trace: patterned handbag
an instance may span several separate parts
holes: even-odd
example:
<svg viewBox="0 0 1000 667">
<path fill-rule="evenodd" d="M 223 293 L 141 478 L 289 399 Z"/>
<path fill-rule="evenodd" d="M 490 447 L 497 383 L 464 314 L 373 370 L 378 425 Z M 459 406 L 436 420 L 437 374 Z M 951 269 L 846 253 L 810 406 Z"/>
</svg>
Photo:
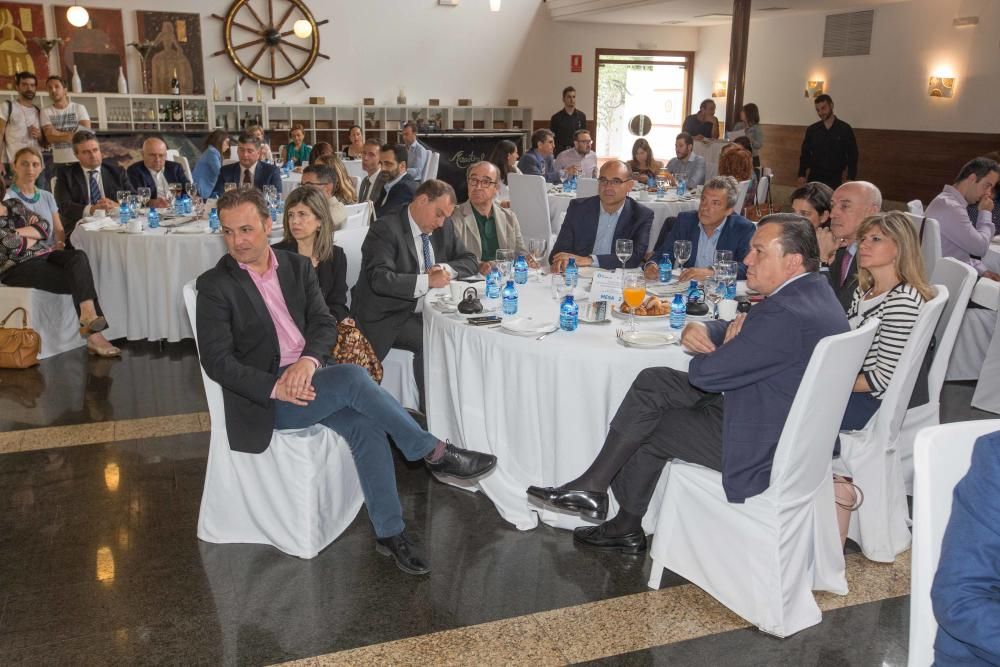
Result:
<svg viewBox="0 0 1000 667">
<path fill-rule="evenodd" d="M 382 365 L 369 341 L 355 326 L 342 322 L 337 323 L 338 337 L 330 355 L 337 364 L 355 364 L 365 369 L 377 383 L 381 383 L 383 376 L 383 369 Z"/>
<path fill-rule="evenodd" d="M 22 307 L 16 307 L 0 322 L 0 368 L 15 368 L 20 369 L 32 367 L 38 364 L 37 357 L 40 351 L 40 337 L 38 333 L 27 326 L 27 311 Z M 17 311 L 21 311 L 22 320 L 21 328 L 6 327 L 7 322 Z"/>
</svg>

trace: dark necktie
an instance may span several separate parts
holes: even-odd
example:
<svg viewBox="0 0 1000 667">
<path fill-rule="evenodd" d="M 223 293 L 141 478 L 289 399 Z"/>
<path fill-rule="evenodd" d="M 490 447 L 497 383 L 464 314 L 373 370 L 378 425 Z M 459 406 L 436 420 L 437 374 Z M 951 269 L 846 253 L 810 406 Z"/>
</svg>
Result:
<svg viewBox="0 0 1000 667">
<path fill-rule="evenodd" d="M 848 279 L 848 274 L 853 257 L 847 248 L 844 252 L 841 263 L 841 269 L 840 284 L 842 288 L 845 285 Z"/>
<path fill-rule="evenodd" d="M 363 181 L 360 192 L 359 197 L 359 201 L 363 202 L 367 201 L 370 188 L 370 177 L 366 177 Z"/>
<path fill-rule="evenodd" d="M 97 203 L 101 198 L 100 189 L 97 180 L 97 170 L 89 170 L 89 190 L 90 204 Z"/>
<path fill-rule="evenodd" d="M 252 185 L 252 181 L 249 168 L 245 168 L 243 173 L 243 177 L 242 184 L 246 186 Z"/>
<path fill-rule="evenodd" d="M 431 260 L 431 251 L 429 239 L 429 234 L 421 234 L 423 258 L 424 264 L 424 272 L 428 271 L 432 265 Z"/>
</svg>

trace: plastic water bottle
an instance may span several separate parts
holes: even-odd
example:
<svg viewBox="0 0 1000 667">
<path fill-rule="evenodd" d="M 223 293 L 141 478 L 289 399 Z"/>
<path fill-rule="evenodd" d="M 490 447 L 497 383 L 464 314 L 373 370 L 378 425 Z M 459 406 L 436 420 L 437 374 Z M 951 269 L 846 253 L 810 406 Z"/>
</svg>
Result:
<svg viewBox="0 0 1000 667">
<path fill-rule="evenodd" d="M 502 275 L 498 267 L 494 264 L 490 271 L 487 273 L 486 280 L 486 287 L 485 291 L 487 299 L 496 299 L 500 298 Z"/>
<path fill-rule="evenodd" d="M 502 292 L 502 311 L 504 315 L 516 315 L 518 310 L 518 294 L 516 289 L 512 280 L 508 280 Z"/>
<path fill-rule="evenodd" d="M 683 196 L 686 192 L 686 179 L 682 176 L 678 176 L 677 181 L 677 193 L 678 197 Z"/>
<path fill-rule="evenodd" d="M 294 168 L 294 159 L 289 158 L 284 166 L 284 173 L 287 177 Z"/>
<path fill-rule="evenodd" d="M 668 283 L 672 281 L 672 264 L 668 253 L 663 253 L 658 264 L 659 282 L 664 283 Z"/>
<path fill-rule="evenodd" d="M 564 192 L 576 192 L 577 188 L 577 177 L 578 176 L 574 175 L 569 177 L 567 181 L 564 185 Z"/>
<path fill-rule="evenodd" d="M 160 216 L 157 210 L 152 207 L 148 209 L 147 220 L 149 229 L 156 229 L 160 227 Z"/>
<path fill-rule="evenodd" d="M 209 214 L 209 228 L 213 233 L 217 232 L 220 228 L 220 221 L 217 208 L 212 208 Z"/>
<path fill-rule="evenodd" d="M 578 279 L 579 271 L 575 259 L 571 257 L 568 262 L 564 270 L 564 276 L 566 284 L 569 287 L 576 288 L 578 284 Z"/>
<path fill-rule="evenodd" d="M 564 331 L 574 331 L 578 328 L 579 318 L 579 306 L 575 303 L 572 295 L 566 295 L 563 300 L 560 306 L 560 317 L 559 319 L 560 329 Z"/>
<path fill-rule="evenodd" d="M 647 183 L 647 188 L 656 188 L 657 184 L 656 183 L 656 179 L 655 175 L 651 174 L 648 176 Z"/>
<path fill-rule="evenodd" d="M 127 202 L 123 200 L 119 207 L 119 223 L 123 225 L 127 224 L 131 218 L 131 209 Z"/>
<path fill-rule="evenodd" d="M 514 264 L 514 279 L 517 284 L 523 284 L 527 283 L 528 277 L 528 265 L 524 256 L 519 254 Z"/>
<path fill-rule="evenodd" d="M 691 280 L 687 292 L 687 302 L 692 303 L 704 303 L 705 299 L 705 291 L 699 287 L 697 280 Z"/>
<path fill-rule="evenodd" d="M 270 205 L 269 210 L 270 216 L 272 223 L 277 223 L 277 214 L 278 208 L 274 205 Z"/>
<path fill-rule="evenodd" d="M 684 328 L 686 317 L 686 306 L 684 298 L 679 293 L 675 295 L 670 308 L 670 328 L 679 330 Z"/>
</svg>

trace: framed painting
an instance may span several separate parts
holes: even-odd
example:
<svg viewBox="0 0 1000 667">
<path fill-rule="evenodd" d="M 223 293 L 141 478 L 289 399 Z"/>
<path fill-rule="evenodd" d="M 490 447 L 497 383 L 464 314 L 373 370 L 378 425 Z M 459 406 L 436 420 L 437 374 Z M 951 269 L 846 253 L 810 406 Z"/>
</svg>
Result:
<svg viewBox="0 0 1000 667">
<path fill-rule="evenodd" d="M 9 90 L 14 89 L 14 75 L 20 71 L 33 72 L 39 80 L 39 88 L 44 90 L 44 81 L 49 76 L 48 61 L 45 51 L 33 40 L 46 38 L 43 4 L 0 2 L 0 87 Z"/>
<path fill-rule="evenodd" d="M 127 63 L 121 10 L 88 7 L 89 21 L 85 26 L 78 28 L 71 25 L 66 18 L 67 6 L 53 5 L 58 36 L 63 40 L 60 44 L 61 73 L 68 82 L 72 79 L 74 64 L 78 70 L 84 92 L 117 92 L 118 68 L 122 67 L 127 80 Z"/>
<path fill-rule="evenodd" d="M 199 15 L 190 13 L 144 11 L 136 10 L 139 42 L 149 42 L 152 46 L 144 62 L 145 72 L 144 79 L 150 87 L 148 92 L 158 94 L 169 94 L 170 83 L 176 70 L 181 94 L 205 94 L 205 86 Z"/>
</svg>

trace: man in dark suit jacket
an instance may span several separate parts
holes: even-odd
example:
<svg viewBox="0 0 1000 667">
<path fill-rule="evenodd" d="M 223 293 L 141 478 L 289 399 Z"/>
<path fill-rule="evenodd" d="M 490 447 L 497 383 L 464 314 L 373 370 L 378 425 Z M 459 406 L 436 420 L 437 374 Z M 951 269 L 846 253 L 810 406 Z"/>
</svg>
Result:
<svg viewBox="0 0 1000 667">
<path fill-rule="evenodd" d="M 223 194 L 225 183 L 235 183 L 239 186 L 252 184 L 255 189 L 262 190 L 265 185 L 274 185 L 279 195 L 282 191 L 281 172 L 277 166 L 259 161 L 261 150 L 261 143 L 259 137 L 252 133 L 244 132 L 239 135 L 237 150 L 238 162 L 222 166 L 217 182 L 213 190 L 216 195 Z"/>
<path fill-rule="evenodd" d="M 95 210 L 111 211 L 119 206 L 116 195 L 120 191 L 134 192 L 134 188 L 124 170 L 112 162 L 105 162 L 95 133 L 88 129 L 75 132 L 72 141 L 73 149 L 78 162 L 64 166 L 57 176 L 54 197 L 57 203 L 67 240 L 80 219 L 88 216 Z"/>
<path fill-rule="evenodd" d="M 626 263 L 626 268 L 640 267 L 646 255 L 654 211 L 628 197 L 633 184 L 631 171 L 625 163 L 618 160 L 605 162 L 600 171 L 599 196 L 573 200 L 570 204 L 549 258 L 553 272 L 562 272 L 571 256 L 579 267 L 597 265 L 604 269 L 615 269 L 622 265 L 615 253 L 615 240 L 624 238 L 633 240 L 633 253 Z"/>
<path fill-rule="evenodd" d="M 852 181 L 839 187 L 833 194 L 830 227 L 817 230 L 822 266 L 844 311 L 848 312 L 857 283 L 857 231 L 864 219 L 879 212 L 882 204 L 882 196 L 877 187 L 866 181 Z"/>
<path fill-rule="evenodd" d="M 548 504 L 602 519 L 606 516 L 609 484 L 622 508 L 614 519 L 598 526 L 575 529 L 575 541 L 591 546 L 640 554 L 647 546 L 641 523 L 665 461 L 676 458 L 720 471 L 728 502 L 740 503 L 768 489 L 773 456 L 789 410 L 816 344 L 824 337 L 845 332 L 850 328 L 826 279 L 817 273 L 819 258 L 815 234 L 809 221 L 793 214 L 776 214 L 762 219 L 753 238 L 751 253 L 747 256 L 748 286 L 769 297 L 735 320 L 687 324 L 681 342 L 694 356 L 687 374 L 671 368 L 650 368 L 640 372 L 610 425 L 610 430 L 599 456 L 582 476 L 560 487 L 529 487 L 528 494 Z"/>
<path fill-rule="evenodd" d="M 407 150 L 404 144 L 386 145 L 381 146 L 380 157 L 382 189 L 378 199 L 373 199 L 376 218 L 380 218 L 384 213 L 392 211 L 410 203 L 414 198 L 414 194 L 418 186 L 417 181 L 407 173 Z"/>
<path fill-rule="evenodd" d="M 217 203 L 228 254 L 197 280 L 197 335 L 201 362 L 208 376 L 222 386 L 230 448 L 255 455 L 267 449 L 274 429 L 302 428 L 319 423 L 337 432 L 349 442 L 377 539 L 379 552 L 394 557 L 398 566 L 410 574 L 424 574 L 430 570 L 406 535 L 394 478 L 394 466 L 385 436 L 388 432 L 408 460 L 424 460 L 433 471 L 465 477 L 482 475 L 495 465 L 495 457 L 453 447 L 420 429 L 406 411 L 359 366 L 348 364 L 324 365 L 337 336 L 336 323 L 324 301 L 311 262 L 296 253 L 272 250 L 268 243 L 271 222 L 264 196 L 254 189 L 235 190 L 223 195 Z"/>
<path fill-rule="evenodd" d="M 554 164 L 555 141 L 553 132 L 547 129 L 538 129 L 531 136 L 532 148 L 524 153 L 518 162 L 518 168 L 524 175 L 540 175 L 549 183 L 557 184 L 561 182 L 559 171 Z"/>
<path fill-rule="evenodd" d="M 453 278 L 463 278 L 478 273 L 477 257 L 459 241 L 450 218 L 456 206 L 456 195 L 451 185 L 431 178 L 421 184 L 414 199 L 409 205 L 384 215 L 371 228 L 362 246 L 362 265 L 358 281 L 352 292 L 352 313 L 361 331 L 369 340 L 380 359 L 384 358 L 392 347 L 414 352 L 414 373 L 420 394 L 422 413 L 424 400 L 423 365 L 423 325 L 422 321 L 423 297 L 431 288 L 445 287 Z"/>
<path fill-rule="evenodd" d="M 369 139 L 364 142 L 361 157 L 361 165 L 364 173 L 358 189 L 358 203 L 367 201 L 378 202 L 382 199 L 384 184 L 382 177 L 380 161 L 381 146 L 376 139 Z"/>
<path fill-rule="evenodd" d="M 713 274 L 714 250 L 731 250 L 738 265 L 738 280 L 746 279 L 745 258 L 750 248 L 750 241 L 757 227 L 742 215 L 733 212 L 738 194 L 738 184 L 731 176 L 713 178 L 705 187 L 697 211 L 682 212 L 666 236 L 655 248 L 645 268 L 646 279 L 656 279 L 658 275 L 656 260 L 666 252 L 674 259 L 674 242 L 678 240 L 691 241 L 691 255 L 680 277 L 680 281 L 703 280 Z M 709 245 L 703 248 L 700 243 L 703 233 L 709 241 Z"/>
<path fill-rule="evenodd" d="M 168 206 L 168 193 L 170 184 L 177 183 L 184 186 L 189 182 L 183 168 L 179 163 L 167 160 L 167 145 L 163 140 L 157 137 L 149 137 L 144 141 L 141 152 L 142 160 L 129 166 L 126 172 L 131 182 L 136 189 L 143 187 L 149 188 L 152 196 L 148 204 L 153 207 L 162 208 Z"/>
</svg>

